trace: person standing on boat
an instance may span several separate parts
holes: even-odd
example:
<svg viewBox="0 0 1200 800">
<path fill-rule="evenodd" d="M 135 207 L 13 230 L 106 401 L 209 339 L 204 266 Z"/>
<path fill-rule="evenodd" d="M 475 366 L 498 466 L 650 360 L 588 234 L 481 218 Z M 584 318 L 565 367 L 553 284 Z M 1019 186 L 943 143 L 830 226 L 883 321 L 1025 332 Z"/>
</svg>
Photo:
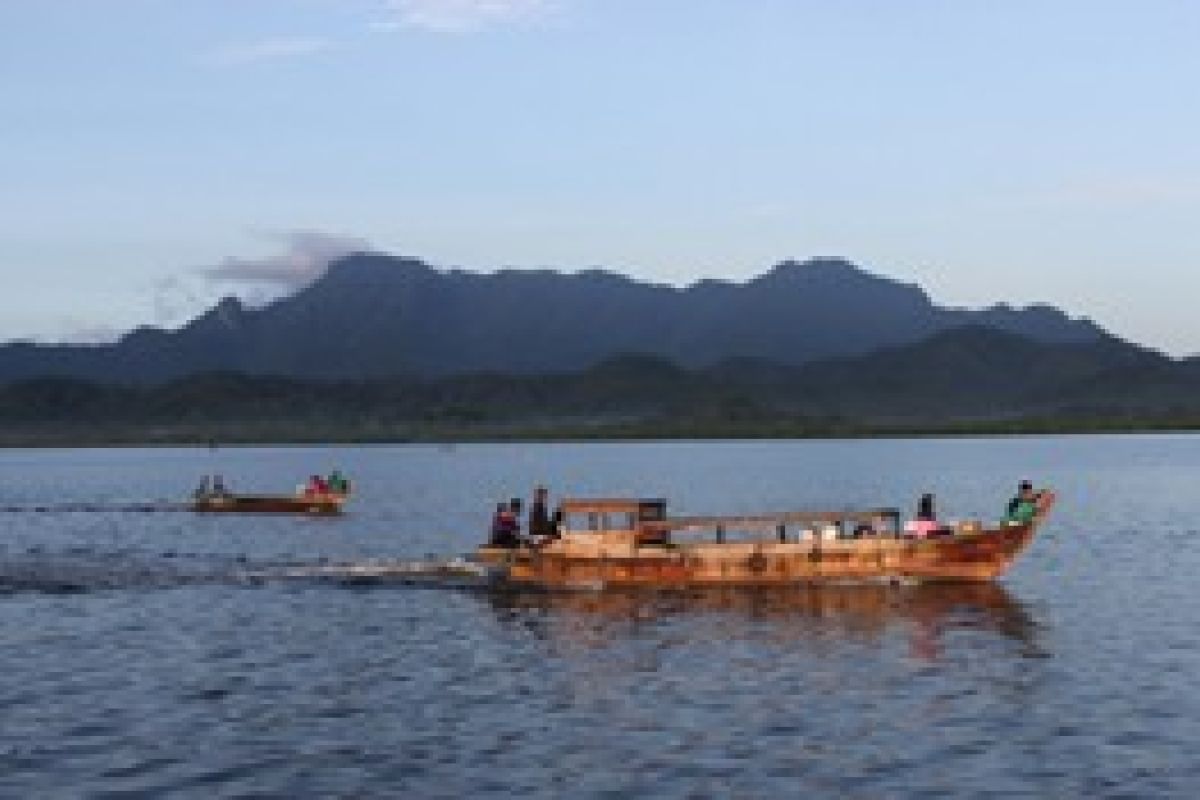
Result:
<svg viewBox="0 0 1200 800">
<path fill-rule="evenodd" d="M 934 495 L 930 493 L 924 493 L 919 499 L 915 519 L 906 524 L 904 534 L 918 538 L 926 538 L 937 533 L 939 527 L 936 518 Z"/>
<path fill-rule="evenodd" d="M 509 514 L 512 520 L 513 536 L 519 545 L 521 542 L 521 534 L 522 530 L 521 525 L 523 502 L 520 498 L 512 498 L 509 503 Z"/>
<path fill-rule="evenodd" d="M 934 495 L 930 493 L 921 494 L 918 504 L 916 518 L 919 521 L 927 521 L 932 522 L 936 520 L 934 500 Z"/>
<path fill-rule="evenodd" d="M 546 487 L 540 485 L 535 488 L 533 501 L 530 508 L 528 529 L 531 537 L 536 541 L 543 541 L 553 538 L 556 533 L 548 507 L 548 492 Z"/>
</svg>

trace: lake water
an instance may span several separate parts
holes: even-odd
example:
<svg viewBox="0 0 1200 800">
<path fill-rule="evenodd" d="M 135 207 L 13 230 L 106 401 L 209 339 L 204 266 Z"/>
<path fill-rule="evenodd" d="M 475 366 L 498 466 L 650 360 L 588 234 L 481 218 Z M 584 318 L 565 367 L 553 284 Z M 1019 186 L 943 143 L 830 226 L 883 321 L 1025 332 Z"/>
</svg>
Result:
<svg viewBox="0 0 1200 800">
<path fill-rule="evenodd" d="M 1200 591 L 1200 437 L 1162 436 L 935 440 L 96 450 L 0 451 L 0 505 L 180 499 L 205 472 L 222 472 L 238 490 L 288 491 L 306 474 L 339 466 L 355 480 L 358 493 L 342 519 L 200 517 L 182 513 L 0 513 L 0 797 L 257 797 L 350 796 L 740 797 L 1006 794 L 1193 797 L 1200 788 Z M 553 493 L 666 496 L 676 512 L 732 512 L 818 506 L 909 505 L 921 491 L 936 491 L 942 517 L 994 517 L 1023 476 L 1058 490 L 1060 503 L 1033 546 L 999 584 L 976 587 L 847 587 L 766 593 L 514 595 L 273 580 L 251 585 L 235 577 L 247 569 L 467 552 L 484 533 L 492 504 L 546 481 Z"/>
</svg>

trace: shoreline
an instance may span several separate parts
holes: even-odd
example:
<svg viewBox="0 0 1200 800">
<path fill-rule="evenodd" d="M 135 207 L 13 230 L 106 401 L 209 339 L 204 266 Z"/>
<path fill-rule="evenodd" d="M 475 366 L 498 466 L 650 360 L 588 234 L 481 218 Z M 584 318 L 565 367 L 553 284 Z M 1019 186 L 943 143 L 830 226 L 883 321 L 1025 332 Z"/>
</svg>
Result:
<svg viewBox="0 0 1200 800">
<path fill-rule="evenodd" d="M 188 428 L 168 430 L 77 431 L 73 430 L 9 432 L 0 429 L 0 449 L 84 449 L 118 447 L 254 447 L 258 446 L 449 445 L 461 444 L 709 441 L 947 439 L 977 439 L 1055 436 L 1187 434 L 1200 432 L 1200 420 L 1127 420 L 1041 420 L 933 425 L 842 425 L 805 427 L 786 423 L 708 424 L 683 422 L 656 424 L 644 423 L 585 426 L 534 426 L 499 429 L 456 429 L 416 426 L 408 431 L 299 431 L 288 425 L 272 431 L 253 430 L 256 426 L 214 426 L 209 432 Z"/>
</svg>

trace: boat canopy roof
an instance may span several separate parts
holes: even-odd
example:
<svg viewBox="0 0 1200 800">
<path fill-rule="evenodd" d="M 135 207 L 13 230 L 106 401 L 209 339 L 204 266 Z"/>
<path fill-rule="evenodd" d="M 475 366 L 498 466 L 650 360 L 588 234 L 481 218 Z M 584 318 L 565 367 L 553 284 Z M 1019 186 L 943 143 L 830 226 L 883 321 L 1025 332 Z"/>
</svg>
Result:
<svg viewBox="0 0 1200 800">
<path fill-rule="evenodd" d="M 851 523 L 872 525 L 884 521 L 898 526 L 902 512 L 895 508 L 883 508 L 848 510 L 798 510 L 782 512 L 724 516 L 689 516 L 667 517 L 666 512 L 666 500 L 659 498 L 571 498 L 561 500 L 559 508 L 566 515 L 598 515 L 629 514 L 631 522 L 635 519 L 644 530 L 662 532 L 722 528 L 741 530 L 774 529 L 780 526 Z"/>
<path fill-rule="evenodd" d="M 665 511 L 666 500 L 659 498 L 591 498 L 587 499 L 574 498 L 561 500 L 559 507 L 565 513 L 637 513 L 644 510 L 655 510 L 661 513 Z"/>
</svg>

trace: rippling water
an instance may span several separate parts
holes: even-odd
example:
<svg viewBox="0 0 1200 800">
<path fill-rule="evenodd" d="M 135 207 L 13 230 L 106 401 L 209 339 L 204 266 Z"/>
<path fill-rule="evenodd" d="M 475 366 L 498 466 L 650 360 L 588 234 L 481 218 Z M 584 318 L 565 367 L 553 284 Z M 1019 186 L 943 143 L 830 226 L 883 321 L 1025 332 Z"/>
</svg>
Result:
<svg viewBox="0 0 1200 800">
<path fill-rule="evenodd" d="M 206 472 L 223 472 L 239 489 L 287 490 L 305 474 L 338 466 L 357 480 L 358 493 L 344 519 L 199 517 L 178 513 L 0 513 L 0 665 L 0 796 L 544 796 L 781 797 L 810 791 L 847 796 L 962 794 L 1194 796 L 1200 785 L 1200 703 L 1192 681 L 1200 669 L 1196 489 L 1200 476 L 1200 439 L 1187 436 L 902 441 L 590 444 L 414 447 L 0 451 L 0 506 L 178 499 Z M 749 593 L 521 595 L 237 579 L 249 569 L 464 552 L 483 534 L 490 504 L 546 481 L 556 493 L 662 495 L 681 513 L 909 503 L 923 490 L 937 490 L 943 517 L 995 516 L 1018 478 L 1028 476 L 1058 489 L 1061 502 L 1041 536 L 1002 583 L 987 586 L 849 587 Z"/>
</svg>

